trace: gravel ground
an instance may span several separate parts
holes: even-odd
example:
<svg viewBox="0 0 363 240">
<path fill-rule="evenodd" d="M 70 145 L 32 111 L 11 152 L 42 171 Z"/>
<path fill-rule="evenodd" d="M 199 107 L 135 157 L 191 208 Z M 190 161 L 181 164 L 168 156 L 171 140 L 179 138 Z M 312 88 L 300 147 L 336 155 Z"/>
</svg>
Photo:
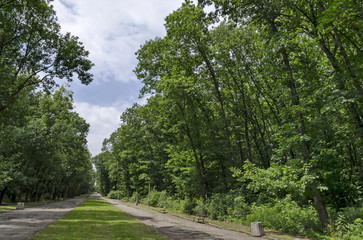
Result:
<svg viewBox="0 0 363 240">
<path fill-rule="evenodd" d="M 135 217 L 158 231 L 172 239 L 183 240 L 195 239 L 206 240 L 257 240 L 262 238 L 252 237 L 246 234 L 235 231 L 219 228 L 208 224 L 198 223 L 171 215 L 162 213 L 146 208 L 125 206 L 121 201 L 106 199 L 98 194 L 92 194 L 90 198 L 100 198 L 104 199 L 125 212 Z M 39 231 L 45 228 L 51 223 L 62 217 L 88 198 L 79 198 L 77 199 L 71 199 L 67 200 L 21 210 L 13 210 L 4 212 L 0 212 L 0 240 L 26 240 L 30 238 Z"/>
<path fill-rule="evenodd" d="M 76 199 L 71 199 L 30 208 L 26 208 L 23 210 L 13 210 L 4 212 L 0 212 L 0 240 L 25 240 L 29 239 L 35 234 L 46 227 L 51 223 L 57 220 L 62 217 L 75 207 L 88 198 L 78 198 Z"/>
<path fill-rule="evenodd" d="M 123 211 L 135 217 L 143 222 L 148 225 L 154 228 L 159 232 L 171 238 L 171 239 L 184 240 L 194 239 L 207 240 L 256 240 L 264 238 L 253 237 L 244 233 L 239 232 L 220 228 L 213 226 L 208 224 L 198 223 L 172 215 L 160 213 L 160 212 L 149 209 L 139 207 L 139 206 L 132 207 L 124 205 L 121 201 L 108 199 L 104 199 L 111 203 Z"/>
</svg>

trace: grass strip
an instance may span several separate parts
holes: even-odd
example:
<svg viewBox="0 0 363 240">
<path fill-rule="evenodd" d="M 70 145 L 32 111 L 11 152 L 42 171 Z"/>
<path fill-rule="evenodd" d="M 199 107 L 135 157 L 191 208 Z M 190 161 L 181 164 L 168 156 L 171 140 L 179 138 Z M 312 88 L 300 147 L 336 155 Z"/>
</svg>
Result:
<svg viewBox="0 0 363 240">
<path fill-rule="evenodd" d="M 3 204 L 1 205 L 0 206 L 0 212 L 2 211 L 15 210 L 16 208 L 16 204 Z"/>
<path fill-rule="evenodd" d="M 24 207 L 27 208 L 39 206 L 55 202 L 63 201 L 63 199 L 58 199 L 54 200 L 43 200 L 35 202 L 24 202 Z M 5 204 L 0 204 L 0 212 L 3 211 L 15 210 L 17 205 L 16 203 L 3 203 Z M 80 196 L 74 197 L 77 198 L 88 197 L 89 195 L 90 194 L 85 194 Z"/>
<path fill-rule="evenodd" d="M 118 239 L 129 240 L 133 239 L 150 240 L 156 239 L 164 240 L 168 239 L 166 236 L 159 234 L 152 228 L 148 226 L 131 216 L 123 212 L 111 204 L 101 199 L 88 199 L 79 206 L 74 209 L 65 216 L 38 233 L 30 239 L 33 240 L 70 240 L 68 239 L 77 240 L 81 239 L 94 240 L 105 240 Z"/>
</svg>

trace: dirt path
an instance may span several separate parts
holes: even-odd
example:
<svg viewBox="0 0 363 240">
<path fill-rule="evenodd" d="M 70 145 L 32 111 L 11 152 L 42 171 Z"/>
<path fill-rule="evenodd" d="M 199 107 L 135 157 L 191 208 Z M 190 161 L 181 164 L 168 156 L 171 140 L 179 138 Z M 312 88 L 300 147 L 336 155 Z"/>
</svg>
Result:
<svg viewBox="0 0 363 240">
<path fill-rule="evenodd" d="M 137 218 L 146 224 L 153 227 L 159 232 L 173 239 L 182 240 L 196 239 L 201 240 L 257 240 L 261 238 L 252 237 L 246 234 L 230 230 L 220 228 L 207 224 L 198 223 L 171 215 L 165 214 L 149 209 L 143 209 L 139 207 L 136 208 L 124 205 L 120 201 L 108 199 L 104 199 L 111 203 L 123 211 Z"/>
<path fill-rule="evenodd" d="M 0 240 L 27 240 L 36 233 L 46 227 L 51 223 L 57 220 L 62 217 L 71 210 L 88 198 L 78 198 L 76 199 L 71 199 L 30 208 L 26 208 L 23 210 L 13 210 L 4 212 L 0 212 Z"/>
</svg>

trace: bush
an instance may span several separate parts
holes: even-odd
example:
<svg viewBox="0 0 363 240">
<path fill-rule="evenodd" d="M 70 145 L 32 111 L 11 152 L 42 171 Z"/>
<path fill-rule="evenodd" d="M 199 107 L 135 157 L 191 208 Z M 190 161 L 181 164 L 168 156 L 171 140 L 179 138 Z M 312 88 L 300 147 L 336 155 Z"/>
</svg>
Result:
<svg viewBox="0 0 363 240">
<path fill-rule="evenodd" d="M 192 200 L 187 198 L 188 199 L 180 200 L 180 204 L 179 211 L 184 212 L 182 213 L 195 214 L 194 210 L 197 205 L 195 201 L 196 200 Z"/>
<path fill-rule="evenodd" d="M 257 204 L 252 205 L 251 212 L 247 217 L 246 223 L 254 222 L 258 221 L 262 222 L 265 227 L 284 232 L 293 233 L 306 234 L 312 231 L 318 231 L 321 229 L 318 217 L 316 211 L 313 207 L 309 206 L 304 208 L 299 206 L 295 201 L 291 200 L 291 197 L 288 195 L 285 199 L 277 201 L 273 204 L 255 205 Z"/>
<path fill-rule="evenodd" d="M 363 239 L 363 219 L 359 218 L 357 218 L 354 222 L 353 224 L 348 224 L 347 227 L 348 231 L 342 236 L 342 239 L 347 240 L 359 240 Z"/>
<path fill-rule="evenodd" d="M 200 201 L 197 201 L 196 206 L 194 209 L 194 213 L 197 215 L 206 215 L 207 213 L 207 207 L 203 201 L 202 200 L 198 200 Z"/>
<path fill-rule="evenodd" d="M 224 220 L 227 218 L 228 214 L 228 209 L 233 209 L 233 197 L 230 195 L 215 194 L 208 200 L 207 201 L 206 205 L 207 211 L 207 215 L 211 218 L 213 219 Z"/>
<path fill-rule="evenodd" d="M 239 197 L 235 197 L 233 201 L 233 208 L 229 208 L 228 210 L 229 220 L 235 221 L 235 220 L 239 221 L 243 221 L 246 220 L 247 215 L 250 214 L 251 210 L 247 203 L 246 202 L 244 197 L 238 196 Z"/>
<path fill-rule="evenodd" d="M 331 223 L 329 227 L 330 234 L 335 237 L 338 237 L 342 239 L 363 239 L 363 207 L 348 207 L 339 210 L 338 212 L 331 212 Z"/>
<path fill-rule="evenodd" d="M 110 191 L 108 195 L 107 196 L 108 198 L 121 200 L 122 199 L 127 196 L 125 194 L 123 191 L 117 190 L 113 190 L 115 191 Z"/>
<path fill-rule="evenodd" d="M 153 190 L 150 192 L 150 196 L 146 196 L 146 198 L 142 199 L 144 200 L 142 201 L 151 206 L 158 207 L 167 207 L 168 203 L 168 199 L 166 191 L 159 192 L 155 190 Z"/>
<path fill-rule="evenodd" d="M 140 203 L 140 197 L 138 193 L 139 192 L 133 192 L 132 196 L 131 197 L 130 199 L 129 197 L 129 201 L 134 202 L 136 202 L 137 199 Z"/>
</svg>

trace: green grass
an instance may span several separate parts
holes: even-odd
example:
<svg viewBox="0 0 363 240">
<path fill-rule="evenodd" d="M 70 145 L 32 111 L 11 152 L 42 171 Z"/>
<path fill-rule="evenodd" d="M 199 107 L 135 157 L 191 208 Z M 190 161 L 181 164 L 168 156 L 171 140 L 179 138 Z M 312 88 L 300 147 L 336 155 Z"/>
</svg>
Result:
<svg viewBox="0 0 363 240">
<path fill-rule="evenodd" d="M 0 206 L 0 212 L 3 211 L 13 210 L 16 209 L 16 204 L 3 204 L 1 205 Z"/>
<path fill-rule="evenodd" d="M 74 209 L 64 217 L 49 226 L 32 237 L 31 240 L 70 240 L 68 239 L 76 240 L 80 239 L 95 240 L 106 240 L 117 239 L 128 240 L 135 239 L 148 240 L 157 239 L 163 240 L 169 239 L 163 235 L 158 234 L 154 229 L 144 224 L 138 220 L 123 212 L 111 204 L 103 200 L 97 199 L 89 199 Z"/>
<path fill-rule="evenodd" d="M 55 202 L 60 201 L 61 200 L 41 200 L 43 201 L 33 202 L 24 202 L 24 207 L 27 208 L 32 207 L 39 206 Z M 2 211 L 15 210 L 17 204 L 15 203 L 5 203 L 0 205 L 0 212 Z"/>
</svg>

